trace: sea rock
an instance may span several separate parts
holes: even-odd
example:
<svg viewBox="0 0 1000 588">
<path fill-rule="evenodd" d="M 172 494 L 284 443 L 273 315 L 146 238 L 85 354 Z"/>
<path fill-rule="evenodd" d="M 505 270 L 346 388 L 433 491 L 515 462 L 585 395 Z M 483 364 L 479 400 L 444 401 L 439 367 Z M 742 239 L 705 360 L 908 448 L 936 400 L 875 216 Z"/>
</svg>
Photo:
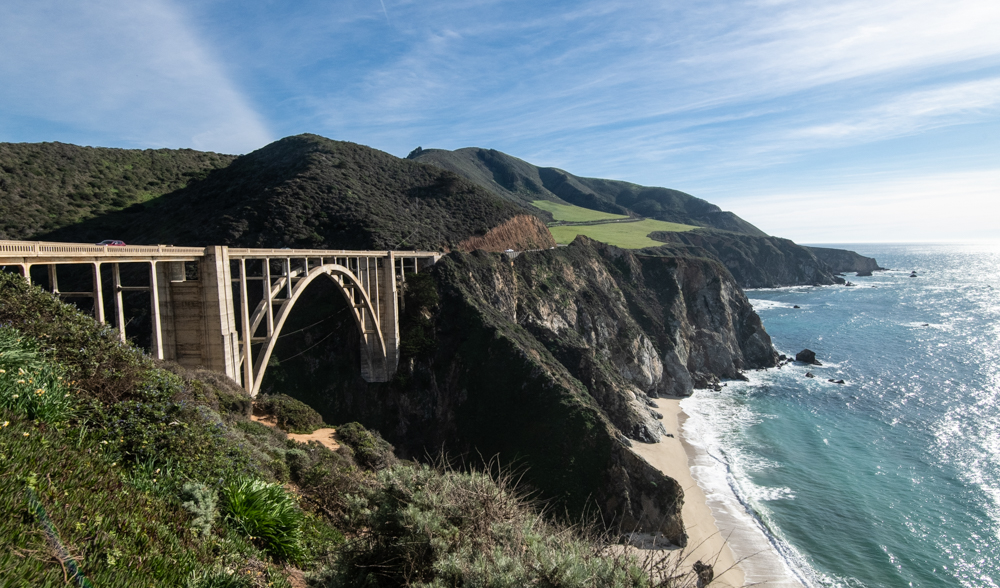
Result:
<svg viewBox="0 0 1000 588">
<path fill-rule="evenodd" d="M 808 349 L 804 349 L 797 353 L 795 357 L 796 361 L 802 362 L 804 363 L 818 365 L 818 363 L 816 360 L 816 355 L 814 351 Z"/>
<path fill-rule="evenodd" d="M 708 586 L 714 579 L 714 571 L 712 565 L 704 563 L 698 559 L 693 566 L 693 570 L 697 577 L 696 587 L 701 588 Z"/>
<path fill-rule="evenodd" d="M 810 372 L 806 372 L 805 377 L 810 378 L 815 378 L 815 375 Z"/>
</svg>

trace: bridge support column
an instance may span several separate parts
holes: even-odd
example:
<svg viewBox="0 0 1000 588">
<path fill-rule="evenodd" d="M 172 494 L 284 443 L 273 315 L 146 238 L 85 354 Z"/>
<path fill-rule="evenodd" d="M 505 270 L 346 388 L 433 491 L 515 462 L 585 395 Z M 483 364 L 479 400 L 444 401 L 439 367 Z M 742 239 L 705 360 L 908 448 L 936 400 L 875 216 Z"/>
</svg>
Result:
<svg viewBox="0 0 1000 588">
<path fill-rule="evenodd" d="M 59 292 L 58 283 L 57 270 L 57 266 L 54 264 L 50 264 L 46 266 L 48 271 L 49 283 L 50 289 L 53 294 L 58 296 Z"/>
<path fill-rule="evenodd" d="M 227 247 L 221 246 L 206 247 L 206 254 L 199 264 L 199 282 L 202 335 L 201 340 L 201 357 L 200 364 L 205 368 L 224 373 L 236 382 L 240 382 L 239 367 L 239 349 L 237 343 L 237 333 L 235 323 L 231 272 Z"/>
<path fill-rule="evenodd" d="M 100 263 L 98 262 L 93 264 L 93 284 L 94 314 L 95 320 L 103 325 L 106 321 L 103 299 L 103 289 L 102 285 Z"/>
<path fill-rule="evenodd" d="M 115 310 L 117 324 L 117 328 L 119 332 L 119 337 L 122 342 L 126 341 L 125 329 L 124 306 L 121 281 L 120 268 L 118 263 L 114 263 L 112 267 L 112 277 L 113 281 Z"/>
<path fill-rule="evenodd" d="M 387 257 L 383 259 L 378 277 L 382 292 L 378 292 L 380 324 L 386 349 L 386 366 L 389 375 L 394 374 L 398 366 L 400 337 L 399 332 L 398 301 L 397 283 L 395 276 L 395 258 L 394 253 L 390 251 Z"/>
<path fill-rule="evenodd" d="M 165 358 L 164 350 L 163 331 L 161 312 L 161 302 L 158 271 L 157 262 L 151 260 L 149 269 L 150 281 L 150 289 L 151 323 L 152 327 L 151 338 L 151 355 L 157 359 L 161 360 Z"/>
</svg>

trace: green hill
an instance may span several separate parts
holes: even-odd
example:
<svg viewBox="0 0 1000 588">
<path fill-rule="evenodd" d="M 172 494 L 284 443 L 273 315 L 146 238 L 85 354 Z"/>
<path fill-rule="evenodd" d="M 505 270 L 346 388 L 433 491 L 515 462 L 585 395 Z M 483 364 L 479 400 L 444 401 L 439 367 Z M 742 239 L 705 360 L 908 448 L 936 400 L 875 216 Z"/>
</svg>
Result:
<svg viewBox="0 0 1000 588">
<path fill-rule="evenodd" d="M 236 159 L 228 166 L 208 173 L 204 179 L 145 205 L 134 205 L 118 213 L 104 215 L 46 235 L 50 239 L 65 241 L 95 241 L 112 236 L 136 243 L 219 244 L 257 247 L 285 247 L 371 249 L 428 249 L 457 248 L 464 239 L 482 234 L 527 211 L 468 181 L 440 168 L 398 158 L 365 146 L 306 134 L 283 139 Z"/>
<path fill-rule="evenodd" d="M 18 144 L 0 143 L 0 239 L 27 239 L 134 205 L 151 202 L 164 194 L 176 191 L 233 161 L 233 156 L 182 149 L 133 150 L 83 147 L 59 143 Z"/>
<path fill-rule="evenodd" d="M 639 216 L 664 221 L 719 229 L 756 236 L 767 235 L 733 213 L 721 210 L 718 206 L 680 191 L 661 187 L 648 187 L 621 181 L 581 177 L 556 168 L 539 167 L 496 150 L 477 148 L 466 148 L 453 151 L 416 148 L 407 158 L 441 167 L 468 179 L 510 200 L 527 206 L 537 200 L 549 200 L 562 201 L 585 208 L 614 214 Z"/>
</svg>

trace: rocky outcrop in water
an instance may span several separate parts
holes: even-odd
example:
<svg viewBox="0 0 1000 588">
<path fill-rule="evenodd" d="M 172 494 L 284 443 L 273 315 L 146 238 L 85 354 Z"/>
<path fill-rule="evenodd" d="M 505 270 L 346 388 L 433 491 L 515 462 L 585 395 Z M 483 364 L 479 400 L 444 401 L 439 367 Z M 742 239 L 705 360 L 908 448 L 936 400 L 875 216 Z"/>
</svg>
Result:
<svg viewBox="0 0 1000 588">
<path fill-rule="evenodd" d="M 869 276 L 875 271 L 883 270 L 874 258 L 864 256 L 852 251 L 839 249 L 818 247 L 807 247 L 815 256 L 830 267 L 832 271 L 839 273 L 850 272 L 856 272 L 860 276 Z"/>
</svg>

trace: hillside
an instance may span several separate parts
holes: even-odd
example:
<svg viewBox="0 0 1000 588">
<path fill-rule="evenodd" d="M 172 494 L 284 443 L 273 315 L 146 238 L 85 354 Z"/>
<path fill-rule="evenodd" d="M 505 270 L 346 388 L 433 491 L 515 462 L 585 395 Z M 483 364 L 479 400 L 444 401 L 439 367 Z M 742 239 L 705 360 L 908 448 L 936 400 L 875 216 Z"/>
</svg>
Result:
<svg viewBox="0 0 1000 588">
<path fill-rule="evenodd" d="M 528 217 L 522 222 L 521 248 L 542 248 L 554 245 L 544 227 L 520 207 L 442 169 L 405 160 L 365 146 L 306 135 L 285 138 L 233 161 L 229 166 L 209 173 L 203 180 L 159 198 L 149 206 L 133 206 L 123 211 L 99 217 L 47 234 L 46 238 L 62 241 L 92 241 L 116 237 L 134 243 L 219 244 L 258 247 L 276 247 L 380 249 L 453 249 L 470 237 L 481 237 L 518 216 Z"/>
<path fill-rule="evenodd" d="M 182 149 L 135 150 L 82 147 L 59 143 L 16 144 L 0 142 L 0 239 L 33 239 L 42 234 L 131 206 L 148 204 L 164 194 L 176 191 L 233 161 L 233 156 Z"/>
<path fill-rule="evenodd" d="M 539 167 L 493 149 L 466 148 L 453 151 L 417 148 L 407 158 L 451 171 L 512 201 L 529 207 L 535 200 L 560 200 L 585 208 L 621 215 L 635 215 L 663 221 L 708 227 L 757 236 L 767 235 L 731 212 L 722 211 L 718 206 L 680 191 L 666 188 L 642 186 L 628 182 L 577 176 L 556 168 Z"/>
<path fill-rule="evenodd" d="M 251 401 L 237 385 L 216 373 L 155 363 L 107 329 L 15 275 L 0 274 L 0 586 L 62 586 L 226 588 L 481 585 L 572 587 L 680 588 L 696 581 L 690 566 L 650 556 L 611 555 L 607 537 L 546 520 L 510 476 L 495 470 L 456 471 L 439 462 L 431 466 L 398 461 L 388 443 L 355 422 L 335 427 L 339 449 L 295 442 L 281 429 L 268 427 L 250 419 Z M 289 430 L 323 425 L 312 409 L 284 395 L 258 398 L 256 410 L 270 411 Z M 673 490 L 662 477 L 632 484 L 651 493 Z M 596 439 L 605 449 L 612 440 L 592 409 L 589 424 L 597 424 Z M 579 429 L 580 411 L 570 407 L 559 414 Z"/>
</svg>

